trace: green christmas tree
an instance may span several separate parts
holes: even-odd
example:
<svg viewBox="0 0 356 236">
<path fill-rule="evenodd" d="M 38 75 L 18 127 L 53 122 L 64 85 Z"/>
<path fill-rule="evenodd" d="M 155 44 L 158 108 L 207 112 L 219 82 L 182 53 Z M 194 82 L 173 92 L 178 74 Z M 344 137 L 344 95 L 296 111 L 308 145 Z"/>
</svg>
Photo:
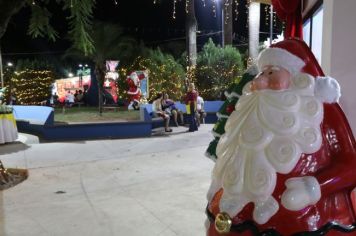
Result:
<svg viewBox="0 0 356 236">
<path fill-rule="evenodd" d="M 225 93 L 227 99 L 224 103 L 220 109 L 217 114 L 218 120 L 214 127 L 212 131 L 214 138 L 210 143 L 206 152 L 206 156 L 214 161 L 217 159 L 216 152 L 216 148 L 220 138 L 225 132 L 225 125 L 231 113 L 235 110 L 235 106 L 241 95 L 243 89 L 245 85 L 249 82 L 256 76 L 258 72 L 256 66 L 251 66 L 243 75 L 239 83 L 232 84 Z"/>
</svg>

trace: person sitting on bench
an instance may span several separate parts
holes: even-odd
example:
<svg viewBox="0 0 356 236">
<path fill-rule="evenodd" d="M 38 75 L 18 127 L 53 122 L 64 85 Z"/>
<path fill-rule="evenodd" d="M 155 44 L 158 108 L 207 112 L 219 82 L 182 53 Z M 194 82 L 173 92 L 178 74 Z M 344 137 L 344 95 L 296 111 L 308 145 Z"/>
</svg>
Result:
<svg viewBox="0 0 356 236">
<path fill-rule="evenodd" d="M 184 124 L 183 112 L 179 110 L 178 109 L 175 105 L 174 101 L 170 99 L 167 93 L 164 93 L 162 103 L 162 107 L 163 109 L 167 114 L 172 115 L 175 123 L 176 127 L 178 127 L 178 116 L 179 114 L 180 123 L 181 125 L 185 125 Z"/>
<path fill-rule="evenodd" d="M 162 107 L 162 103 L 163 95 L 162 93 L 158 93 L 155 99 L 152 104 L 152 109 L 154 118 L 155 117 L 161 117 L 164 119 L 165 125 L 165 131 L 168 132 L 172 132 L 172 128 L 171 130 L 169 127 L 170 116 L 163 111 Z"/>
</svg>

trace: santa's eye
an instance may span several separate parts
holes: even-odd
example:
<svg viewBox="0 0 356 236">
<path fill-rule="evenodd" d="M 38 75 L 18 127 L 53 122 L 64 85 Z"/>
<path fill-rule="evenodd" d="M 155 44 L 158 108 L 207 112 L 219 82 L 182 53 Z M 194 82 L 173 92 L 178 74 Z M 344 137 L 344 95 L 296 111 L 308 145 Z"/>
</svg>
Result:
<svg viewBox="0 0 356 236">
<path fill-rule="evenodd" d="M 273 71 L 271 71 L 268 73 L 269 75 L 273 74 Z"/>
</svg>

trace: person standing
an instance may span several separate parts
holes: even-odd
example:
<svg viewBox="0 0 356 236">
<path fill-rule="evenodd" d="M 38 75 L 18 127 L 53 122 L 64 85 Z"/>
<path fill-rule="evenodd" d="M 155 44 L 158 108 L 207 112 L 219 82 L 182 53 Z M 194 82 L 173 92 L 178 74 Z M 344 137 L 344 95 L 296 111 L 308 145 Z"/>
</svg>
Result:
<svg viewBox="0 0 356 236">
<path fill-rule="evenodd" d="M 198 125 L 199 126 L 201 125 L 199 124 L 205 123 L 206 112 L 204 110 L 204 100 L 200 95 L 198 91 L 197 92 L 197 108 L 196 117 Z"/>
<path fill-rule="evenodd" d="M 193 132 L 198 130 L 198 127 L 195 118 L 197 99 L 197 92 L 196 92 L 194 83 L 190 83 L 188 88 L 188 92 L 185 98 L 185 103 L 189 108 L 189 112 L 187 109 L 187 112 L 189 115 L 190 124 L 188 132 Z"/>
</svg>

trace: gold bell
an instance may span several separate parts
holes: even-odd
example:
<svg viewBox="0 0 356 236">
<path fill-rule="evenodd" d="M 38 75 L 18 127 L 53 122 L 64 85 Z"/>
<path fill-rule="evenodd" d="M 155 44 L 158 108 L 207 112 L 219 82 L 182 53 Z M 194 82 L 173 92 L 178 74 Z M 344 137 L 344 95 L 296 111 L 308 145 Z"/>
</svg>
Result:
<svg viewBox="0 0 356 236">
<path fill-rule="evenodd" d="M 215 228 L 218 233 L 223 234 L 229 233 L 232 225 L 232 220 L 228 214 L 224 212 L 218 213 L 215 219 Z"/>
</svg>

